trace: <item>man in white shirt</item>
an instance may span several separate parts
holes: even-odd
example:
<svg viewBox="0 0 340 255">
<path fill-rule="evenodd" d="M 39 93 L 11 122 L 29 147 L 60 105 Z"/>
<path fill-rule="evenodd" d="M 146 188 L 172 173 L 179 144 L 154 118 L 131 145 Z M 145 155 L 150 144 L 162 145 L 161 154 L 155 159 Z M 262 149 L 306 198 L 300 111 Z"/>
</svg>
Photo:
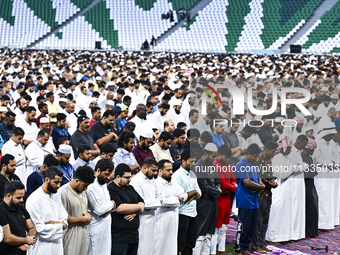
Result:
<svg viewBox="0 0 340 255">
<path fill-rule="evenodd" d="M 131 122 L 135 123 L 136 127 L 134 131 L 135 136 L 138 141 L 143 128 L 145 128 L 148 124 L 148 122 L 146 118 L 147 114 L 147 107 L 143 104 L 138 104 L 136 110 L 136 116 L 130 120 Z"/>
<path fill-rule="evenodd" d="M 158 166 L 159 176 L 155 181 L 157 186 L 157 190 L 161 193 L 162 206 L 157 209 L 155 218 L 154 239 L 155 246 L 153 255 L 164 254 L 164 251 L 166 251 L 167 255 L 177 255 L 177 239 L 178 229 L 179 215 L 178 208 L 183 202 L 187 200 L 187 193 L 185 193 L 183 188 L 176 182 L 171 180 L 173 172 L 172 170 L 173 168 L 172 163 L 168 160 L 162 160 L 158 162 Z"/>
<path fill-rule="evenodd" d="M 145 204 L 145 209 L 144 213 L 140 215 L 139 236 L 138 255 L 148 255 L 153 254 L 153 250 L 155 242 L 150 242 L 150 238 L 154 238 L 154 233 L 155 215 L 156 209 L 160 207 L 162 202 L 159 193 L 157 192 L 157 188 L 154 177 L 157 175 L 158 168 L 158 164 L 156 160 L 152 158 L 146 158 L 143 162 L 141 171 L 134 176 L 131 181 L 130 184 L 143 199 Z"/>
<path fill-rule="evenodd" d="M 150 147 L 150 149 L 152 152 L 156 160 L 159 161 L 163 159 L 167 159 L 172 163 L 174 163 L 169 149 L 173 140 L 173 136 L 168 132 L 162 132 L 159 138 L 159 142 Z"/>
<path fill-rule="evenodd" d="M 26 117 L 23 121 L 22 121 L 18 123 L 17 127 L 21 127 L 25 132 L 25 135 L 23 139 L 23 145 L 26 147 L 32 142 L 35 140 L 39 131 L 39 130 L 35 122 L 36 122 L 36 111 L 35 107 L 31 106 L 29 106 L 28 108 L 27 106 Z"/>
<path fill-rule="evenodd" d="M 2 155 L 10 154 L 14 156 L 16 161 L 16 174 L 24 184 L 25 186 L 28 175 L 27 176 L 26 163 L 27 157 L 24 152 L 24 149 L 22 145 L 22 141 L 25 133 L 24 132 L 22 128 L 18 127 L 17 127 L 13 130 L 11 139 L 6 142 L 3 146 L 2 151 Z"/>
<path fill-rule="evenodd" d="M 110 200 L 110 196 L 107 187 L 107 183 L 110 181 L 108 177 L 112 174 L 114 167 L 112 160 L 105 158 L 100 159 L 96 165 L 95 174 L 96 177 L 95 182 L 88 186 L 88 188 L 86 192 L 91 210 L 92 221 L 88 226 L 88 255 L 111 255 L 111 214 L 115 209 L 116 205 L 114 201 Z"/>
<path fill-rule="evenodd" d="M 34 255 L 47 254 L 53 252 L 53 254 L 63 254 L 63 246 L 62 242 L 63 234 L 63 230 L 67 228 L 68 224 L 68 215 L 62 204 L 61 198 L 57 193 L 58 188 L 59 190 L 63 174 L 57 167 L 51 167 L 46 170 L 45 175 L 45 181 L 42 186 L 32 193 L 27 200 L 26 207 L 37 230 L 36 241 L 35 245 L 29 248 L 28 255 Z"/>
<path fill-rule="evenodd" d="M 69 134 L 72 135 L 77 129 L 77 115 L 75 112 L 75 104 L 72 102 L 67 102 L 66 105 L 65 109 L 65 113 L 67 117 L 66 118 L 67 125 Z"/>
<path fill-rule="evenodd" d="M 26 116 L 27 102 L 24 98 L 18 98 L 20 99 L 16 100 L 16 107 L 13 111 L 16 115 L 16 119 L 15 124 L 17 127 L 18 123 L 19 123 L 24 120 Z"/>
<path fill-rule="evenodd" d="M 38 168 L 39 168 L 43 165 L 45 156 L 49 154 L 50 154 L 50 152 L 45 146 L 48 142 L 50 137 L 49 132 L 43 129 L 39 131 L 37 139 L 35 140 L 27 146 L 26 150 L 27 160 L 27 177 Z"/>
</svg>

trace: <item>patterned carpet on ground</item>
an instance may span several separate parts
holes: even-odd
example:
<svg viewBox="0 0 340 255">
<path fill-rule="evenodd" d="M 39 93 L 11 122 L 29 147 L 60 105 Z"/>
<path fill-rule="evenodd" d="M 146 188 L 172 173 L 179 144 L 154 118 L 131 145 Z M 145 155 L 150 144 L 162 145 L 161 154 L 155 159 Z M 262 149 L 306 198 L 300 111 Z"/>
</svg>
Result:
<svg viewBox="0 0 340 255">
<path fill-rule="evenodd" d="M 276 247 L 272 254 L 285 254 L 289 255 L 293 254 L 333 254 L 336 252 L 340 252 L 340 226 L 337 226 L 334 230 L 322 233 L 318 237 L 297 241 L 298 242 L 286 243 L 283 248 Z M 237 223 L 231 218 L 226 237 L 226 242 L 231 242 L 235 241 L 236 234 L 237 230 Z M 327 244 L 329 249 L 328 253 L 324 250 L 311 250 L 311 247 L 324 248 L 326 247 Z M 273 247 L 267 247 L 271 249 Z"/>
</svg>

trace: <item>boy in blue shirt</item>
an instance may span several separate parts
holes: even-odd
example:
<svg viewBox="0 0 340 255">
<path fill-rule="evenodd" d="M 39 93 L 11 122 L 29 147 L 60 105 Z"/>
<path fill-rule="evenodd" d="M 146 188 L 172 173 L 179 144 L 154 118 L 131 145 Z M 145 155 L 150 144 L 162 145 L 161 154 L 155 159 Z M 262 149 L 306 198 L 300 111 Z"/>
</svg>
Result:
<svg viewBox="0 0 340 255">
<path fill-rule="evenodd" d="M 256 227 L 258 207 L 258 195 L 259 191 L 264 189 L 265 185 L 262 183 L 255 164 L 254 163 L 259 155 L 261 150 L 257 144 L 251 144 L 247 149 L 246 153 L 243 158 L 237 163 L 236 167 L 235 178 L 236 178 L 238 187 L 235 193 L 236 197 L 236 204 L 239 209 L 238 214 L 238 223 L 237 234 L 235 244 L 235 254 L 239 254 L 246 255 L 250 254 L 248 251 Z"/>
</svg>

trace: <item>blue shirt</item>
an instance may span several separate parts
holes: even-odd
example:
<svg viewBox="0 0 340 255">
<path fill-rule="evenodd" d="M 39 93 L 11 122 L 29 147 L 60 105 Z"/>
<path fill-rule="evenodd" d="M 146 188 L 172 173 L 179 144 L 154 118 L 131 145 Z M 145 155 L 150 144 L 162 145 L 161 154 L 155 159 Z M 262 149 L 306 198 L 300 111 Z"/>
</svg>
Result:
<svg viewBox="0 0 340 255">
<path fill-rule="evenodd" d="M 127 120 L 127 119 L 116 118 L 117 128 L 118 126 L 118 131 L 122 130 L 125 126 L 128 121 Z"/>
<path fill-rule="evenodd" d="M 58 148 L 58 142 L 59 138 L 63 137 L 67 137 L 68 141 L 69 139 L 70 141 L 71 137 L 66 128 L 63 128 L 63 129 L 58 126 L 56 126 L 52 131 L 51 135 L 52 137 L 53 143 L 56 149 Z"/>
<path fill-rule="evenodd" d="M 222 145 L 224 145 L 224 139 L 220 136 L 219 136 L 213 132 L 210 134 L 212 134 L 213 142 L 217 147 L 218 148 Z"/>
<path fill-rule="evenodd" d="M 68 164 L 65 168 L 65 166 L 59 166 L 61 165 L 56 166 L 63 172 L 63 177 L 61 182 L 61 186 L 70 182 L 73 178 L 75 173 L 75 169 L 73 167 L 69 162 Z"/>
<path fill-rule="evenodd" d="M 171 180 L 176 182 L 183 188 L 186 193 L 191 191 L 196 190 L 198 191 L 200 195 L 202 194 L 197 181 L 197 178 L 194 172 L 191 171 L 189 172 L 181 167 L 173 174 L 172 178 L 173 179 Z M 196 217 L 197 213 L 196 204 L 196 200 L 194 199 L 190 204 L 182 203 L 179 207 L 179 214 L 185 215 L 191 217 Z"/>
<path fill-rule="evenodd" d="M 132 166 L 138 164 L 133 153 L 131 152 L 129 152 L 123 148 L 118 148 L 118 149 L 114 156 L 114 165 L 116 166 L 121 163 L 127 164 L 127 165 L 131 167 Z"/>
<path fill-rule="evenodd" d="M 257 171 L 256 165 L 253 163 L 249 164 L 245 159 L 241 159 L 239 163 L 236 164 L 236 168 L 235 177 L 237 181 L 238 187 L 235 192 L 236 198 L 236 204 L 237 208 L 252 209 L 256 209 L 259 207 L 258 202 L 258 191 L 256 192 L 251 191 L 243 182 L 243 180 L 248 179 L 256 183 L 258 183 L 259 175 Z"/>
<path fill-rule="evenodd" d="M 4 139 L 4 143 L 6 143 L 12 136 L 12 132 L 16 126 L 14 125 L 11 127 L 7 126 L 3 121 L 0 125 L 0 136 L 1 134 L 3 141 Z"/>
<path fill-rule="evenodd" d="M 334 123 L 336 127 L 340 127 L 340 118 L 336 117 Z"/>
<path fill-rule="evenodd" d="M 28 178 L 27 179 L 27 196 L 28 196 L 41 186 L 44 182 L 44 176 L 37 168 L 37 170 L 30 174 Z"/>
</svg>

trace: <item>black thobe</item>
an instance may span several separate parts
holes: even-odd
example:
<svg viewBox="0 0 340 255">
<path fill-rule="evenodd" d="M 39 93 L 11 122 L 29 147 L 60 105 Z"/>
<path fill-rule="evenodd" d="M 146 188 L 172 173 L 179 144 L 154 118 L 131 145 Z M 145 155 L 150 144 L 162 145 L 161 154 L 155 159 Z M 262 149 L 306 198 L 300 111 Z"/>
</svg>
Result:
<svg viewBox="0 0 340 255">
<path fill-rule="evenodd" d="M 314 178 L 317 174 L 317 171 L 313 172 L 309 171 L 304 173 L 305 180 L 306 208 L 306 234 L 305 232 L 306 237 L 311 237 L 318 236 L 318 197 L 316 189 L 314 183 Z M 312 169 L 313 159 L 308 155 L 303 152 L 301 155 L 304 162 L 309 165 L 309 169 Z"/>
</svg>

